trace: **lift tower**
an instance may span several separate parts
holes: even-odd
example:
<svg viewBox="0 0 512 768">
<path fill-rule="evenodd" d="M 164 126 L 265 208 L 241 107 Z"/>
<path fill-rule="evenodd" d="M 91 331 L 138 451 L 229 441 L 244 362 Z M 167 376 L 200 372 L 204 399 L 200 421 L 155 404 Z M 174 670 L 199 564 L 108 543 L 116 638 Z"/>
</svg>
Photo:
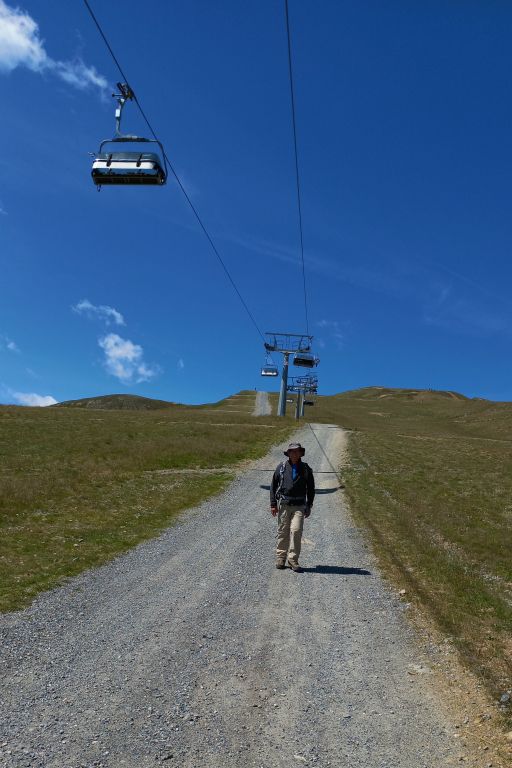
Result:
<svg viewBox="0 0 512 768">
<path fill-rule="evenodd" d="M 303 334 L 296 334 L 265 332 L 267 339 L 264 345 L 267 352 L 274 352 L 283 354 L 283 362 L 279 400 L 277 416 L 285 416 L 286 412 L 286 398 L 288 386 L 288 368 L 290 355 L 305 354 L 310 352 L 313 336 Z"/>
<path fill-rule="evenodd" d="M 304 416 L 304 412 L 305 398 L 306 394 L 315 393 L 317 392 L 318 384 L 318 378 L 315 374 L 308 376 L 301 376 L 291 377 L 288 387 L 288 392 L 293 392 L 297 393 L 295 418 L 298 419 Z"/>
</svg>

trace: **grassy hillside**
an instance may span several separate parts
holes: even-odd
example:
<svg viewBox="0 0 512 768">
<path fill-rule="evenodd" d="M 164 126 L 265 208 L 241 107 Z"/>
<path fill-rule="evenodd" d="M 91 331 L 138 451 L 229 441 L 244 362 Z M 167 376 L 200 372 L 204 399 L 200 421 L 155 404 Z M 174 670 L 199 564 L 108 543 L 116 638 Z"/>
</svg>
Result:
<svg viewBox="0 0 512 768">
<path fill-rule="evenodd" d="M 0 407 L 0 572 L 0 610 L 13 610 L 27 604 L 40 591 L 56 585 L 64 578 L 100 563 L 144 539 L 155 535 L 169 524 L 177 512 L 221 490 L 232 476 L 234 468 L 243 460 L 263 455 L 274 442 L 285 441 L 294 425 L 272 417 L 252 417 L 255 400 L 254 392 L 243 392 L 219 403 L 197 407 L 178 406 L 167 403 L 161 408 L 143 398 L 120 396 L 93 399 L 100 408 L 74 404 L 50 408 Z"/>
<path fill-rule="evenodd" d="M 480 676 L 496 700 L 512 687 L 512 404 L 466 398 L 456 393 L 389 389 L 374 387 L 330 397 L 320 397 L 307 416 L 313 420 L 338 423 L 351 430 L 350 443 L 351 464 L 345 475 L 348 496 L 356 518 L 369 532 L 386 573 L 400 586 L 407 589 L 407 597 L 427 609 L 443 632 L 455 642 L 465 663 Z"/>
</svg>

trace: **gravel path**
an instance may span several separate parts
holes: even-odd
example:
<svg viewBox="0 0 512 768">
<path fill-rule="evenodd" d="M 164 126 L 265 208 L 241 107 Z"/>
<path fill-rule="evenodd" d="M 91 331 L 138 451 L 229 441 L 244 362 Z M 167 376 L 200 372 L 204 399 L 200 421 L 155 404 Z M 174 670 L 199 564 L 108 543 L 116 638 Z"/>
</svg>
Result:
<svg viewBox="0 0 512 768">
<path fill-rule="evenodd" d="M 277 768 L 296 765 L 379 768 L 440 768 L 459 759 L 461 751 L 453 737 L 453 727 L 443 718 L 411 631 L 406 625 L 401 604 L 380 579 L 371 556 L 345 510 L 337 476 L 330 471 L 341 455 L 344 435 L 339 428 L 319 425 L 303 428 L 293 436 L 307 446 L 306 458 L 315 470 L 319 491 L 312 515 L 306 523 L 301 575 L 274 569 L 275 522 L 268 513 L 268 483 L 283 451 L 279 447 L 242 474 L 223 495 L 182 516 L 181 521 L 158 538 L 38 599 L 27 611 L 0 616 L 0 765 L 8 767 L 83 768 L 92 766 L 142 768 L 158 765 L 192 768 Z"/>
<path fill-rule="evenodd" d="M 256 396 L 255 407 L 253 413 L 254 416 L 264 416 L 271 415 L 272 411 L 268 393 L 263 391 L 257 391 Z"/>
</svg>

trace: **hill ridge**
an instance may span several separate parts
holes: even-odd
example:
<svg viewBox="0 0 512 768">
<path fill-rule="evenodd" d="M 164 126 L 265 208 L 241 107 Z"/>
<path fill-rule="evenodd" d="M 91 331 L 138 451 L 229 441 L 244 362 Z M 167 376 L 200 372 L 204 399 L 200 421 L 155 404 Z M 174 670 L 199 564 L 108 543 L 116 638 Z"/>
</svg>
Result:
<svg viewBox="0 0 512 768">
<path fill-rule="evenodd" d="M 391 398 L 415 400 L 423 401 L 428 400 L 450 399 L 460 401 L 469 401 L 475 399 L 483 401 L 483 398 L 471 398 L 453 390 L 437 390 L 433 389 L 389 387 L 373 385 L 339 393 L 338 396 L 350 398 L 372 399 L 373 398 L 381 400 Z"/>
<path fill-rule="evenodd" d="M 174 402 L 150 398 L 134 394 L 110 394 L 99 396 L 63 401 L 50 407 L 55 408 L 59 408 L 64 407 L 82 409 L 101 410 L 157 410 L 177 406 Z"/>
</svg>

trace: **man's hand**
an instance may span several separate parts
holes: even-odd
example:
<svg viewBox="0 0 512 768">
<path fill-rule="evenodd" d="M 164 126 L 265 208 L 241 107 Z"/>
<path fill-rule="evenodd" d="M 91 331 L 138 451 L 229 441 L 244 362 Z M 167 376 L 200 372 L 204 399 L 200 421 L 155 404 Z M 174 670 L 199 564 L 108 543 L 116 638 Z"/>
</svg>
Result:
<svg viewBox="0 0 512 768">
<path fill-rule="evenodd" d="M 312 506 L 308 504 L 307 503 L 305 509 L 304 514 L 305 518 L 309 518 L 310 515 L 312 510 Z"/>
<path fill-rule="evenodd" d="M 270 510 L 273 517 L 277 516 L 278 512 L 278 510 L 277 506 L 271 506 Z"/>
</svg>

